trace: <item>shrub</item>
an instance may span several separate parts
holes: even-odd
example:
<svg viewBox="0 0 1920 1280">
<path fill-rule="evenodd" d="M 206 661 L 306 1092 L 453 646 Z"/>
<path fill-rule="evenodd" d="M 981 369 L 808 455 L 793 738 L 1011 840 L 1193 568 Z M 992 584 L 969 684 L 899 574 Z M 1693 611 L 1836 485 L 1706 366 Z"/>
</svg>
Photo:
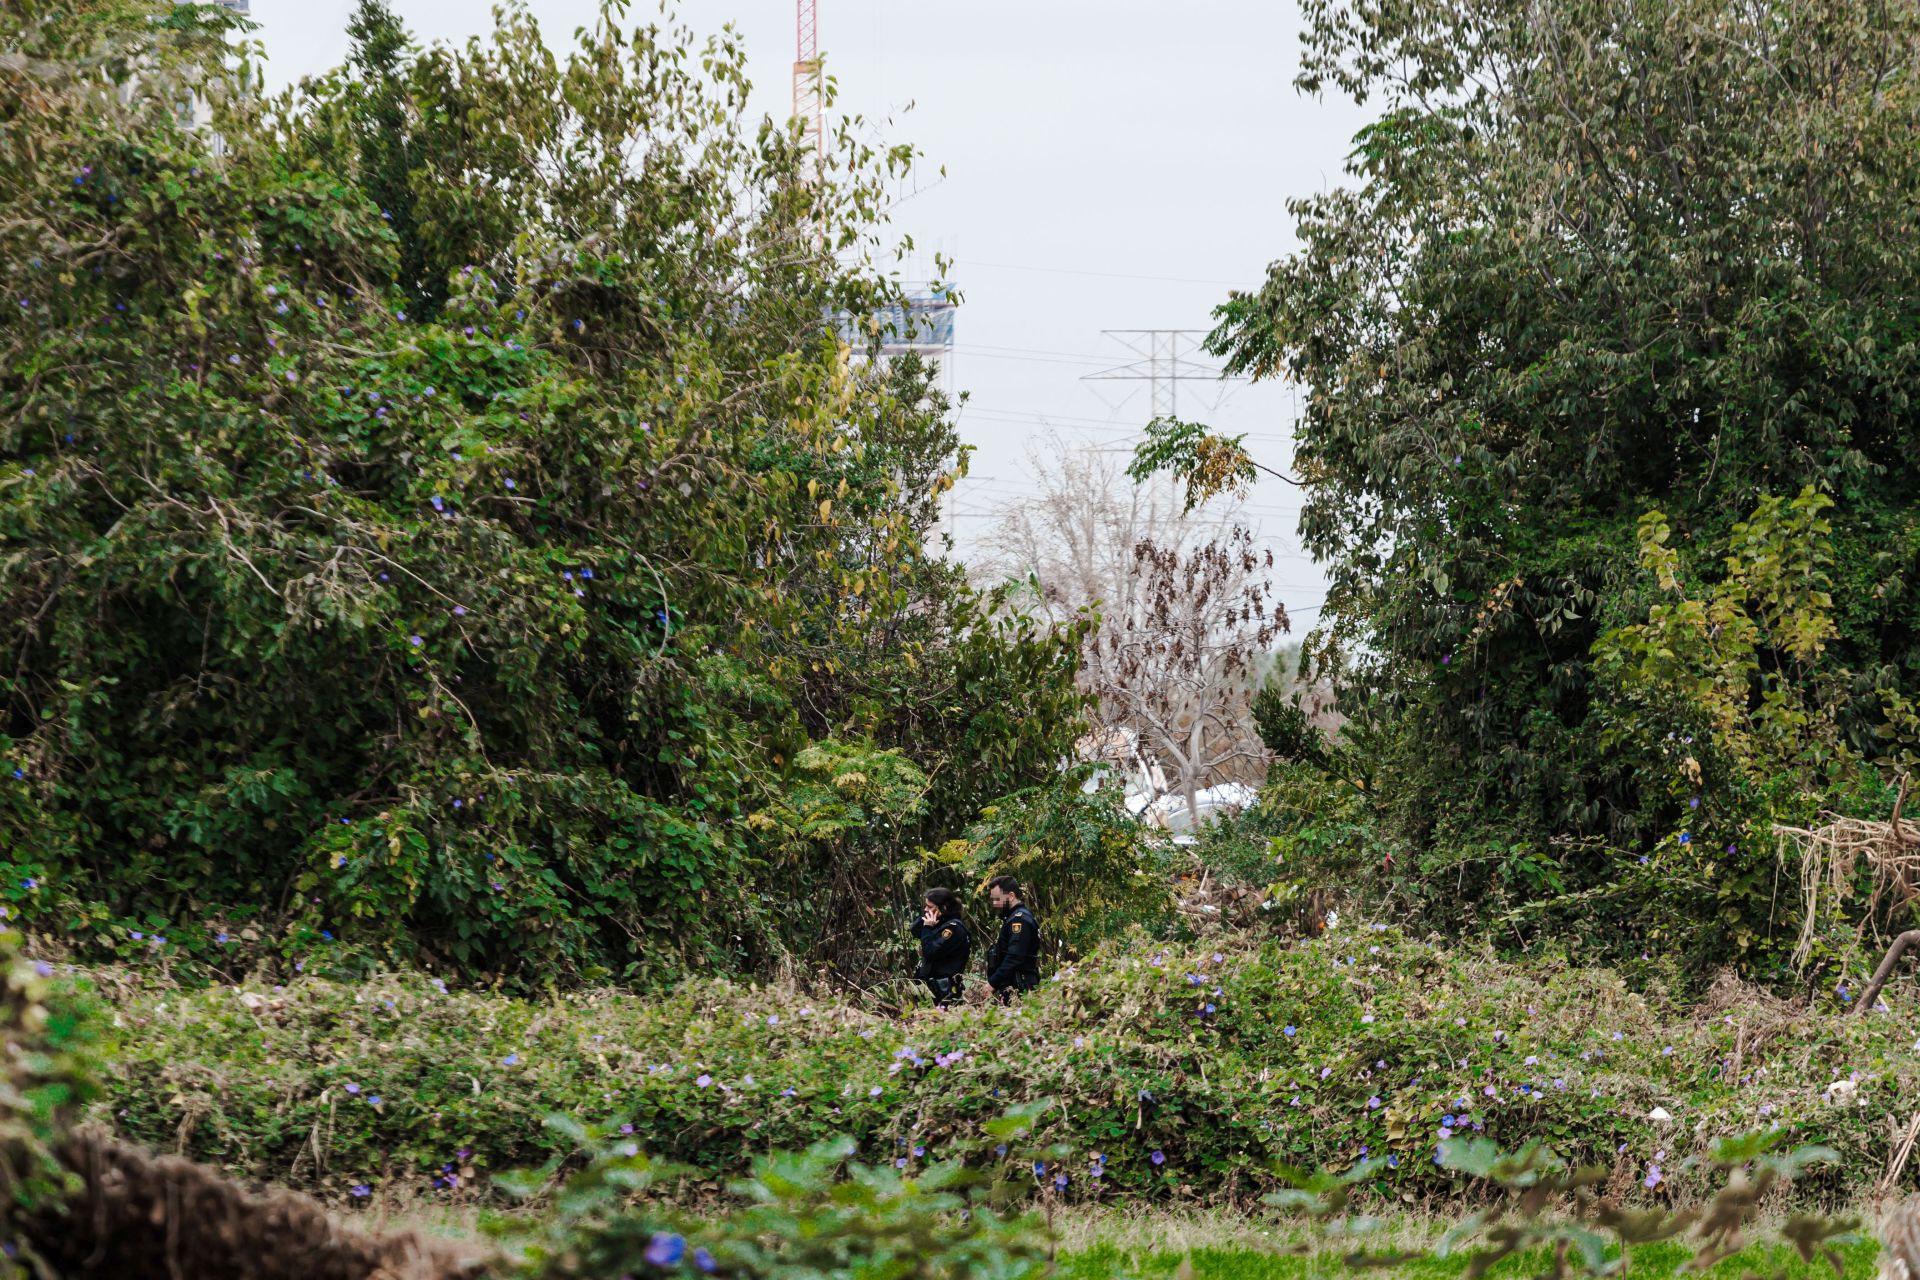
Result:
<svg viewBox="0 0 1920 1280">
<path fill-rule="evenodd" d="M 857 958 L 863 939 L 830 924 L 899 885 L 893 844 L 947 839 L 990 797 L 1046 778 L 1074 737 L 1076 636 L 1012 619 L 970 592 L 927 534 L 965 455 L 926 365 L 856 360 L 839 322 L 898 302 L 897 284 L 836 251 L 878 245 L 886 193 L 914 156 L 847 135 L 809 181 L 809 148 L 746 114 L 744 55 L 730 36 L 704 47 L 673 25 L 626 28 L 614 3 L 558 57 L 522 8 L 470 45 L 405 52 L 387 29 L 381 58 L 262 103 L 229 57 L 210 6 L 37 0 L 0 9 L 4 91 L 23 102 L 0 141 L 0 640 L 15 657 L 0 680 L 0 900 L 94 958 L 153 951 L 216 968 L 342 938 L 370 958 L 531 988 L 570 980 L 669 983 L 683 973 Z M 817 758 L 848 743 L 938 780 L 874 842 L 840 826 L 815 838 L 776 815 L 813 804 Z M 184 126 L 177 106 L 191 92 L 212 104 L 212 131 Z M 397 224 L 372 197 L 407 191 Z"/>
<path fill-rule="evenodd" d="M 1702 1010 L 1671 1007 L 1628 988 L 1663 989 L 1672 961 L 1653 957 L 1622 973 L 1549 958 L 1518 964 L 1346 923 L 1300 946 L 1240 942 L 1183 951 L 1125 938 L 1057 974 L 1021 1007 L 899 1017 L 800 993 L 695 981 L 660 999 L 594 991 L 542 1000 L 440 988 L 416 977 L 135 993 L 118 1000 L 120 1066 L 102 1114 L 130 1139 L 181 1150 L 244 1176 L 294 1183 L 339 1200 L 352 1186 L 461 1199 L 489 1173 L 572 1155 L 572 1145 L 536 1121 L 554 1112 L 584 1124 L 630 1124 L 640 1151 L 703 1171 L 688 1193 L 745 1170 L 752 1156 L 848 1135 L 865 1162 L 937 1160 L 1011 1103 L 1056 1098 L 1035 1137 L 1086 1152 L 1067 1197 L 1241 1203 L 1273 1186 L 1271 1163 L 1342 1170 L 1371 1155 L 1391 1161 L 1367 1181 L 1372 1194 L 1464 1199 L 1472 1190 L 1433 1161 L 1447 1133 L 1517 1144 L 1537 1136 L 1577 1164 L 1601 1163 L 1627 1192 L 1658 1162 L 1668 1178 L 1641 1198 L 1691 1197 L 1698 1189 L 1678 1164 L 1718 1136 L 1776 1125 L 1789 1141 L 1822 1141 L 1840 1156 L 1802 1195 L 1842 1197 L 1870 1187 L 1891 1154 L 1883 1115 L 1920 1084 L 1903 1013 L 1853 1016 L 1840 991 L 1801 1009 L 1731 986 Z"/>
<path fill-rule="evenodd" d="M 1077 774 L 1061 782 L 1023 790 L 989 804 L 960 839 L 950 841 L 924 859 L 921 870 L 937 879 L 959 878 L 967 887 L 977 888 L 995 874 L 1014 875 L 1041 921 L 1043 942 L 1059 956 L 1078 956 L 1103 939 L 1136 927 L 1157 931 L 1171 916 L 1168 849 L 1126 811 L 1116 788 L 1083 789 Z"/>
<path fill-rule="evenodd" d="M 674 1270 L 788 1280 L 879 1274 L 910 1280 L 983 1277 L 1023 1280 L 1050 1272 L 1049 1242 L 1038 1214 L 1003 1217 L 994 1204 L 1023 1200 L 1032 1185 L 1046 1186 L 1048 1160 L 1023 1147 L 1013 1160 L 1031 1165 L 1031 1173 L 995 1179 L 956 1152 L 906 1173 L 906 1159 L 869 1165 L 854 1162 L 855 1143 L 843 1137 L 823 1140 L 800 1152 L 756 1157 L 749 1173 L 728 1185 L 728 1202 L 695 1215 L 651 1199 L 685 1172 L 650 1160 L 619 1134 L 591 1133 L 561 1121 L 559 1128 L 595 1153 L 586 1168 L 569 1176 L 534 1220 L 504 1218 L 495 1227 L 527 1280 L 585 1280 Z M 987 1131 L 1002 1138 L 1001 1151 L 1030 1132 L 1031 1119 L 1044 1104 L 988 1122 Z M 521 1180 L 524 1195 L 545 1191 L 543 1178 Z"/>
</svg>

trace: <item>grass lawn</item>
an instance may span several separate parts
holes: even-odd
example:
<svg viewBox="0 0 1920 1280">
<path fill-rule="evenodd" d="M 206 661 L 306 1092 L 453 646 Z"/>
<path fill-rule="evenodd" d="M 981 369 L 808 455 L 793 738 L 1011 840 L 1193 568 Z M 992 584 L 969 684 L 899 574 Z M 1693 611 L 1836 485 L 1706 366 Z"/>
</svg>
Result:
<svg viewBox="0 0 1920 1280">
<path fill-rule="evenodd" d="M 1126 1249 L 1105 1244 L 1063 1254 L 1059 1274 L 1062 1280 L 1107 1280 L 1118 1275 L 1150 1280 L 1177 1275 L 1184 1261 L 1191 1261 L 1191 1280 L 1306 1280 L 1310 1277 L 1380 1274 L 1448 1280 L 1465 1275 L 1469 1261 L 1464 1255 L 1443 1261 L 1420 1260 L 1380 1272 L 1349 1271 L 1338 1258 L 1328 1255 L 1306 1257 L 1246 1247 L 1200 1247 L 1189 1250 Z M 1703 1274 L 1722 1280 L 1737 1280 L 1748 1273 L 1771 1277 L 1832 1277 L 1832 1269 L 1823 1262 L 1804 1263 L 1789 1246 L 1752 1247 Z M 1643 1280 L 1671 1277 L 1690 1256 L 1688 1250 L 1670 1243 L 1636 1247 L 1629 1265 L 1617 1275 Z M 1878 1245 L 1870 1240 L 1843 1248 L 1845 1267 L 1842 1280 L 1872 1280 L 1878 1269 Z M 1551 1262 L 1543 1251 L 1508 1260 L 1488 1273 L 1493 1277 L 1509 1280 L 1545 1274 Z"/>
</svg>

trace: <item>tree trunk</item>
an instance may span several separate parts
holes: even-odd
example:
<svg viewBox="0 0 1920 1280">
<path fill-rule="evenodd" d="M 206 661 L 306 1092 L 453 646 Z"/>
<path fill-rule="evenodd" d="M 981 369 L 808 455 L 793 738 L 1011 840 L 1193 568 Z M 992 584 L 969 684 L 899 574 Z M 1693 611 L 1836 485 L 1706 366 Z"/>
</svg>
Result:
<svg viewBox="0 0 1920 1280">
<path fill-rule="evenodd" d="M 1196 715 L 1182 780 L 1189 818 L 1189 832 L 1197 839 L 1199 832 L 1200 817 L 1197 804 L 1198 784 L 1204 756 L 1202 752 L 1204 727 L 1204 720 Z"/>
</svg>

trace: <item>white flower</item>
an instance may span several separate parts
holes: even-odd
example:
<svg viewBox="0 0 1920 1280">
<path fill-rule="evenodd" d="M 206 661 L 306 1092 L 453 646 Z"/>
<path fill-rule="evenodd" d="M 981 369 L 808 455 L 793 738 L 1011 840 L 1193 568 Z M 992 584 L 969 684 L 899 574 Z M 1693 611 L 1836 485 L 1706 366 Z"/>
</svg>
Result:
<svg viewBox="0 0 1920 1280">
<path fill-rule="evenodd" d="M 1648 1112 L 1647 1118 L 1657 1123 L 1668 1123 L 1673 1119 L 1672 1115 L 1662 1107 L 1656 1106 Z"/>
<path fill-rule="evenodd" d="M 1325 920 L 1325 927 L 1328 929 L 1334 929 L 1338 927 L 1339 923 L 1338 911 L 1331 910 L 1326 913 Z"/>
</svg>

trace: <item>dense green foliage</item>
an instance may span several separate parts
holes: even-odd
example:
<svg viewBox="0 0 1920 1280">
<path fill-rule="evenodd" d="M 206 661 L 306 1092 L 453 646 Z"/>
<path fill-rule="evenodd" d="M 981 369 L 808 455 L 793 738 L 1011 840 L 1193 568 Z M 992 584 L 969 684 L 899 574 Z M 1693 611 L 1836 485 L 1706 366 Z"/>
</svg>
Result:
<svg viewBox="0 0 1920 1280">
<path fill-rule="evenodd" d="M 1338 735 L 1274 685 L 1241 707 L 1275 760 L 1259 805 L 1176 848 L 1071 766 L 1091 616 L 1054 626 L 971 588 L 930 531 L 967 458 L 930 368 L 879 358 L 875 318 L 898 304 L 883 214 L 915 157 L 844 124 L 819 162 L 794 130 L 750 118 L 739 38 L 626 22 L 618 0 L 556 54 L 520 6 L 467 46 L 420 49 L 380 0 L 361 0 L 343 68 L 267 100 L 230 14 L 164 0 L 23 0 L 0 14 L 0 695 L 0 913 L 112 993 L 115 1074 L 92 1115 L 124 1137 L 355 1207 L 535 1205 L 493 1225 L 527 1280 L 665 1273 L 1033 1277 L 1052 1267 L 1041 1210 L 1130 1203 L 1301 1210 L 1352 1231 L 1351 1211 L 1422 1202 L 1503 1206 L 1470 1271 L 1527 1250 L 1593 1276 L 1682 1234 L 1717 1258 L 1762 1202 L 1851 1203 L 1904 1158 L 1882 1118 L 1918 1087 L 1911 988 L 1854 1011 L 1866 927 L 1906 922 L 1896 893 L 1870 909 L 1782 897 L 1773 826 L 1884 809 L 1920 755 L 1912 379 L 1920 354 L 1918 14 L 1828 0 L 1306 3 L 1304 86 L 1384 99 L 1354 156 L 1355 186 L 1296 204 L 1302 249 L 1222 309 L 1213 347 L 1237 368 L 1310 388 L 1296 459 L 1306 545 L 1332 568 L 1331 600 L 1303 678 L 1338 688 Z M 7 938 L 0 1165 L 13 1203 L 48 1203 L 60 1140 L 89 1096 L 99 1019 Z M 1018 874 L 1042 917 L 1050 979 L 1021 1005 L 932 1012 L 899 976 L 915 889 Z M 1269 471 L 1236 439 L 1169 418 L 1152 424 L 1131 474 L 1180 473 L 1190 503 Z M 1792 1004 L 1709 972 L 1728 959 L 1773 976 L 1794 936 L 1832 982 Z M 1148 649 L 1190 663 L 1265 605 L 1186 574 L 1226 615 Z M 1438 1277 L 1480 1222 L 1397 1261 Z M 1833 1222 L 1789 1221 L 1806 1257 L 1839 1240 Z"/>
<path fill-rule="evenodd" d="M 1103 1280 L 1118 1274 L 1152 1280 L 1313 1280 L 1341 1273 L 1343 1255 L 1210 1246 L 1184 1250 L 1125 1249 L 1108 1245 L 1062 1255 L 1061 1280 Z M 1872 1242 L 1860 1242 L 1842 1250 L 1843 1268 L 1837 1272 L 1824 1260 L 1805 1263 L 1789 1245 L 1755 1246 L 1698 1272 L 1711 1280 L 1742 1280 L 1755 1275 L 1765 1276 L 1873 1280 L 1879 1273 L 1879 1250 Z M 1692 1256 L 1682 1244 L 1661 1244 L 1635 1249 L 1617 1275 L 1624 1280 L 1670 1280 Z M 1463 1253 L 1444 1258 L 1415 1258 L 1398 1261 L 1391 1274 L 1404 1280 L 1465 1280 L 1473 1260 Z M 1551 1273 L 1553 1251 L 1542 1248 L 1506 1261 L 1485 1273 L 1499 1280 L 1517 1280 Z"/>
<path fill-rule="evenodd" d="M 1049 777 L 1076 732 L 1075 640 L 972 595 L 926 534 L 964 456 L 925 367 L 864 362 L 839 339 L 837 316 L 866 316 L 896 296 L 876 261 L 881 204 L 912 153 L 875 153 L 845 132 L 816 182 L 792 136 L 746 117 L 743 56 L 731 35 L 700 46 L 678 28 L 622 27 L 613 8 L 557 59 L 524 11 L 509 7 L 488 39 L 416 52 L 377 4 L 362 7 L 351 64 L 272 103 L 247 95 L 248 66 L 225 67 L 220 16 L 166 4 L 36 0 L 0 13 L 0 42 L 22 51 L 0 74 L 0 600 L 0 897 L 69 946 L 233 966 L 322 947 L 524 983 L 822 964 L 856 973 L 876 959 L 871 903 L 901 901 L 901 849 L 948 839 L 994 797 Z M 211 105 L 212 129 L 187 128 L 176 106 L 191 92 Z"/>
<path fill-rule="evenodd" d="M 0 1228 L 11 1228 L 15 1213 L 40 1205 L 64 1192 L 72 1178 L 57 1160 L 59 1144 L 85 1107 L 100 1096 L 102 1014 L 90 996 L 56 980 L 51 965 L 22 957 L 18 930 L 0 930 L 0 1025 L 9 1049 L 5 1077 L 0 1082 Z"/>
<path fill-rule="evenodd" d="M 1569 1161 L 1602 1163 L 1617 1194 L 1656 1201 L 1698 1190 L 1682 1161 L 1717 1136 L 1778 1124 L 1787 1141 L 1831 1146 L 1840 1164 L 1812 1181 L 1808 1194 L 1850 1201 L 1884 1172 L 1891 1146 L 1885 1115 L 1917 1087 L 1910 991 L 1890 993 L 1891 1012 L 1854 1016 L 1844 991 L 1805 1011 L 1732 987 L 1704 1007 L 1656 1002 L 1629 990 L 1627 977 L 1662 987 L 1678 957 L 1652 957 L 1627 975 L 1546 961 L 1510 964 L 1346 921 L 1309 943 L 1202 941 L 1179 950 L 1124 944 L 1064 971 L 1021 1007 L 912 1015 L 780 990 L 701 982 L 659 1000 L 601 991 L 536 1001 L 448 989 L 407 977 L 125 994 L 115 1001 L 124 1034 L 109 1115 L 119 1132 L 252 1177 L 293 1183 L 346 1203 L 357 1186 L 379 1201 L 471 1197 L 475 1175 L 543 1165 L 574 1150 L 569 1135 L 536 1122 L 551 1113 L 583 1125 L 632 1126 L 631 1138 L 648 1156 L 701 1170 L 690 1193 L 744 1171 L 750 1157 L 848 1135 L 862 1160 L 916 1167 L 942 1159 L 1010 1104 L 1055 1099 L 1035 1138 L 1076 1148 L 1062 1195 L 1070 1201 L 1146 1200 L 1245 1205 L 1275 1184 L 1270 1164 L 1345 1170 L 1367 1154 L 1394 1160 L 1368 1178 L 1375 1195 L 1460 1200 L 1472 1190 L 1433 1161 L 1447 1136 L 1550 1141 Z M 1657 1164 L 1657 1194 L 1641 1186 Z"/>
<path fill-rule="evenodd" d="M 734 1276 L 810 1280 L 851 1275 L 886 1275 L 908 1280 L 1024 1279 L 1049 1274 L 1048 1242 L 1039 1214 L 999 1211 L 1023 1204 L 1035 1179 L 1005 1173 L 997 1179 L 959 1152 L 908 1173 L 884 1163 L 867 1166 L 852 1160 L 855 1144 L 844 1138 L 822 1140 L 802 1153 L 779 1153 L 759 1158 L 747 1176 L 729 1183 L 727 1211 L 695 1214 L 648 1202 L 692 1171 L 659 1164 L 638 1152 L 637 1144 L 612 1133 L 597 1134 L 562 1124 L 593 1156 L 586 1168 L 567 1177 L 552 1197 L 552 1207 L 532 1220 L 504 1218 L 496 1226 L 521 1274 L 541 1280 L 589 1280 L 666 1269 Z M 1002 1150 L 1031 1136 L 1031 1116 L 1045 1104 L 988 1120 L 974 1145 L 985 1151 L 998 1136 Z M 518 1180 L 523 1196 L 547 1192 L 547 1179 L 534 1174 Z"/>
<path fill-rule="evenodd" d="M 1105 940 L 1141 927 L 1158 936 L 1171 920 L 1171 853 L 1126 812 L 1116 788 L 1084 789 L 1077 773 L 1064 785 L 1058 782 L 1021 791 L 987 806 L 962 838 L 950 841 L 925 857 L 924 879 L 962 886 L 982 883 L 995 874 L 1013 875 L 1023 887 L 1024 900 L 1043 922 L 1042 943 L 1049 959 L 1090 952 Z"/>
<path fill-rule="evenodd" d="M 1770 964 L 1788 930 L 1771 918 L 1772 820 L 1809 820 L 1824 805 L 1885 811 L 1893 796 L 1861 763 L 1881 754 L 1886 694 L 1919 684 L 1914 374 L 1920 359 L 1920 244 L 1911 233 L 1920 180 L 1915 12 L 1840 0 L 1515 5 L 1441 0 L 1365 6 L 1308 2 L 1302 89 L 1337 88 L 1380 109 L 1352 154 L 1352 185 L 1292 205 L 1301 249 L 1275 264 L 1264 288 L 1226 303 L 1213 342 L 1235 370 L 1296 379 L 1306 390 L 1294 461 L 1306 494 L 1301 537 L 1330 570 L 1331 594 L 1315 657 L 1341 683 L 1342 709 L 1368 741 L 1370 824 L 1396 858 L 1380 886 L 1440 921 L 1484 920 L 1492 907 L 1521 938 L 1547 931 L 1622 955 L 1636 954 L 1655 928 L 1702 938 L 1698 959 Z M 1785 531 L 1775 505 L 1809 488 L 1826 504 L 1820 565 L 1770 543 L 1779 589 L 1819 593 L 1820 643 L 1765 621 L 1778 602 L 1738 601 L 1761 620 L 1744 655 L 1720 654 L 1718 725 L 1644 660 L 1594 659 L 1595 644 L 1667 607 L 1673 591 L 1636 565 L 1637 527 L 1657 510 L 1674 578 L 1699 602 L 1738 576 L 1726 563 Z M 1139 467 L 1180 469 L 1204 491 L 1251 475 L 1243 447 L 1168 423 L 1141 448 Z M 1774 709 L 1822 712 L 1831 735 L 1798 734 L 1783 756 L 1739 758 L 1739 720 Z M 1706 827 L 1680 868 L 1622 874 Z M 1671 744 L 1697 736 L 1690 777 Z"/>
</svg>

